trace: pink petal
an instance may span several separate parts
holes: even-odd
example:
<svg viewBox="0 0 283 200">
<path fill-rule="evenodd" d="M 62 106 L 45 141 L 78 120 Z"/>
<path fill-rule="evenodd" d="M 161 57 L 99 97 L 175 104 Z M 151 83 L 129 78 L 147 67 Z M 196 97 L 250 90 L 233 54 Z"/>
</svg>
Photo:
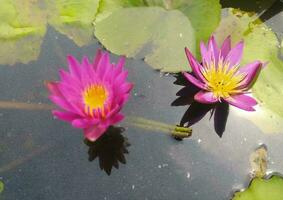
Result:
<svg viewBox="0 0 283 200">
<path fill-rule="evenodd" d="M 79 115 L 69 112 L 64 112 L 66 111 L 62 112 L 64 111 L 53 110 L 52 113 L 53 115 L 62 120 L 65 121 L 71 122 L 73 120 L 79 117 Z"/>
<path fill-rule="evenodd" d="M 47 82 L 46 85 L 50 93 L 52 93 L 52 94 L 57 96 L 61 96 L 61 93 L 59 89 L 58 88 L 58 83 L 54 82 Z"/>
<path fill-rule="evenodd" d="M 80 64 L 72 55 L 68 55 L 67 58 L 67 63 L 68 61 L 70 71 L 72 75 L 79 79 L 80 79 Z"/>
<path fill-rule="evenodd" d="M 92 120 L 84 119 L 76 119 L 72 121 L 72 126 L 76 128 L 88 128 L 92 126 L 95 126 L 98 122 L 99 124 L 99 120 L 97 119 L 90 119 Z"/>
<path fill-rule="evenodd" d="M 239 73 L 244 75 L 245 77 L 241 83 L 240 82 L 241 86 L 238 88 L 241 89 L 245 89 L 243 88 L 249 89 L 255 82 L 261 70 L 263 65 L 262 64 L 260 61 L 254 61 L 253 63 L 247 64 L 247 65 L 243 67 L 238 70 Z"/>
<path fill-rule="evenodd" d="M 183 72 L 183 74 L 187 79 L 189 81 L 196 86 L 202 89 L 206 89 L 205 85 L 203 84 L 205 83 L 203 83 L 190 74 L 185 72 Z"/>
<path fill-rule="evenodd" d="M 54 103 L 65 110 L 69 111 L 73 111 L 74 110 L 73 108 L 65 98 L 61 96 L 62 97 L 52 95 L 48 97 L 50 98 L 49 99 Z"/>
<path fill-rule="evenodd" d="M 194 99 L 198 102 L 206 104 L 210 104 L 215 103 L 219 100 L 216 98 L 215 98 L 212 92 L 200 91 L 196 94 L 195 93 Z"/>
<path fill-rule="evenodd" d="M 205 81 L 205 79 L 202 74 L 201 71 L 202 66 L 199 63 L 192 54 L 187 47 L 186 49 L 185 47 L 185 51 L 190 64 L 191 68 L 193 72 L 197 78 L 203 80 L 201 81 Z"/>
<path fill-rule="evenodd" d="M 112 109 L 110 112 L 108 112 L 106 117 L 109 118 L 110 118 L 115 115 L 121 110 L 121 106 L 117 105 L 113 108 Z"/>
<path fill-rule="evenodd" d="M 113 74 L 116 76 L 122 72 L 123 68 L 123 67 L 125 64 L 126 60 L 125 56 L 121 56 L 119 59 L 118 63 L 117 63 L 115 68 Z"/>
<path fill-rule="evenodd" d="M 234 106 L 247 111 L 254 111 L 256 110 L 252 107 L 255 106 L 257 104 L 256 100 L 253 98 L 244 94 L 240 94 L 240 95 L 231 96 L 231 97 L 224 99 L 225 101 Z"/>
<path fill-rule="evenodd" d="M 125 82 L 127 83 L 123 83 L 120 87 L 119 90 L 120 88 L 121 93 L 129 93 L 132 89 L 134 85 L 131 83 Z"/>
<path fill-rule="evenodd" d="M 99 63 L 102 56 L 103 55 L 101 50 L 99 49 L 96 54 L 93 61 L 93 65 L 94 69 L 96 69 Z"/>
<path fill-rule="evenodd" d="M 107 66 L 110 62 L 110 58 L 108 53 L 106 52 L 104 52 L 104 54 L 103 52 L 100 60 L 98 64 L 96 69 L 96 73 L 101 76 L 104 74 L 106 68 L 104 67 Z"/>
<path fill-rule="evenodd" d="M 115 84 L 114 82 L 115 86 L 117 84 L 119 86 L 125 82 L 128 75 L 128 71 L 124 71 L 121 73 L 116 77 L 115 78 Z"/>
<path fill-rule="evenodd" d="M 92 81 L 92 77 L 94 76 L 92 72 L 95 70 L 91 69 L 91 64 L 90 64 L 88 59 L 85 55 L 82 60 L 81 75 L 81 81 L 83 85 L 89 85 Z"/>
<path fill-rule="evenodd" d="M 116 115 L 110 118 L 109 123 L 112 125 L 116 124 L 120 122 L 124 119 L 124 115 L 123 115 L 119 113 L 116 114 Z"/>
<path fill-rule="evenodd" d="M 99 125 L 100 126 L 97 126 L 89 128 L 84 129 L 84 135 L 88 140 L 93 141 L 97 140 L 101 135 L 103 135 L 108 127 L 107 126 L 103 126 Z"/>
<path fill-rule="evenodd" d="M 230 52 L 231 48 L 231 36 L 229 35 L 224 41 L 221 47 L 220 53 L 222 58 L 225 59 L 229 52 Z"/>
<path fill-rule="evenodd" d="M 225 60 L 227 62 L 231 65 L 229 66 L 232 67 L 232 66 L 240 64 L 241 59 L 242 57 L 244 44 L 242 40 L 241 42 L 240 42 L 233 48 L 231 50 L 228 54 Z"/>
</svg>

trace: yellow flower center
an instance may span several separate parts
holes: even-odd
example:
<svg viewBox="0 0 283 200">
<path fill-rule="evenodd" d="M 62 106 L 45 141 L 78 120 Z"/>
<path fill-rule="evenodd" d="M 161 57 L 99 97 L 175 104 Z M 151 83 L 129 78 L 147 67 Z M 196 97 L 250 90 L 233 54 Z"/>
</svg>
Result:
<svg viewBox="0 0 283 200">
<path fill-rule="evenodd" d="M 224 63 L 220 60 L 216 69 L 214 62 L 208 65 L 205 65 L 208 67 L 204 67 L 202 72 L 204 76 L 207 81 L 208 90 L 212 92 L 213 92 L 214 96 L 219 99 L 222 98 L 226 98 L 230 96 L 232 94 L 238 93 L 242 90 L 236 88 L 239 87 L 239 83 L 244 79 L 243 75 L 239 74 L 236 73 L 239 68 L 238 66 L 234 66 L 229 69 L 229 63 Z"/>
<path fill-rule="evenodd" d="M 83 98 L 85 106 L 85 111 L 88 112 L 88 109 L 92 114 L 92 110 L 95 109 L 100 109 L 103 111 L 104 106 L 106 99 L 107 101 L 108 93 L 105 87 L 101 85 L 92 85 L 90 86 L 84 90 L 83 94 Z"/>
</svg>

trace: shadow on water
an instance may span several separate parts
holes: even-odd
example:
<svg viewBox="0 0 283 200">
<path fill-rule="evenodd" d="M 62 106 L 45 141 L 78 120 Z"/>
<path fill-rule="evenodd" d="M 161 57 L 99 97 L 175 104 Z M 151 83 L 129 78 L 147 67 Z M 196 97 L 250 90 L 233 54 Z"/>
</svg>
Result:
<svg viewBox="0 0 283 200">
<path fill-rule="evenodd" d="M 190 126 L 200 121 L 206 114 L 210 113 L 210 119 L 214 116 L 214 127 L 215 131 L 220 138 L 224 133 L 229 112 L 229 105 L 225 102 L 213 104 L 203 104 L 199 103 L 194 100 L 194 95 L 200 90 L 198 88 L 185 79 L 185 77 L 181 74 L 176 75 L 177 80 L 173 84 L 185 86 L 175 94 L 179 97 L 170 105 L 175 106 L 189 106 L 182 118 L 180 122 L 180 126 Z"/>
<path fill-rule="evenodd" d="M 127 149 L 130 145 L 127 138 L 122 135 L 121 133 L 125 131 L 125 129 L 120 127 L 114 127 L 112 126 L 108 128 L 108 129 L 97 141 L 93 142 L 90 141 L 85 139 L 84 142 L 89 148 L 88 152 L 89 158 L 88 158 L 90 162 L 98 158 L 100 168 L 106 172 L 109 176 L 111 173 L 112 167 L 119 168 L 119 162 L 125 164 L 126 164 L 125 154 L 128 154 L 129 152 Z"/>
<path fill-rule="evenodd" d="M 268 1 L 264 0 L 253 0 L 249 1 L 243 0 L 221 0 L 221 4 L 223 8 L 227 8 L 231 7 L 234 8 L 238 8 L 244 11 L 253 12 L 255 12 L 259 14 L 260 15 L 259 18 L 264 22 L 275 16 L 280 13 L 283 9 L 283 1 L 281 0 L 272 0 Z"/>
</svg>

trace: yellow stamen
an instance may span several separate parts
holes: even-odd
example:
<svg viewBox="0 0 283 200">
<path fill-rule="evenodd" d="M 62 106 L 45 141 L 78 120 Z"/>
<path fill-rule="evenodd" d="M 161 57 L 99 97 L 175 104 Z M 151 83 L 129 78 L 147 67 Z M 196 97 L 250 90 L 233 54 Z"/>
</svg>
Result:
<svg viewBox="0 0 283 200">
<path fill-rule="evenodd" d="M 239 83 L 244 79 L 243 75 L 239 74 L 236 73 L 239 68 L 238 66 L 234 66 L 229 69 L 229 63 L 225 63 L 221 60 L 220 59 L 217 67 L 217 69 L 214 62 L 210 63 L 210 65 L 206 65 L 202 72 L 204 76 L 207 81 L 208 90 L 212 92 L 213 92 L 214 96 L 219 99 L 222 98 L 226 98 L 233 94 L 241 92 L 242 91 L 236 88 L 239 87 Z"/>
<path fill-rule="evenodd" d="M 86 113 L 90 112 L 91 115 L 93 113 L 91 112 L 95 109 L 101 109 L 102 113 L 104 113 L 104 106 L 106 99 L 107 101 L 108 94 L 107 90 L 104 86 L 100 85 L 92 85 L 90 86 L 84 90 L 83 94 L 83 98 L 85 106 L 85 111 Z"/>
</svg>

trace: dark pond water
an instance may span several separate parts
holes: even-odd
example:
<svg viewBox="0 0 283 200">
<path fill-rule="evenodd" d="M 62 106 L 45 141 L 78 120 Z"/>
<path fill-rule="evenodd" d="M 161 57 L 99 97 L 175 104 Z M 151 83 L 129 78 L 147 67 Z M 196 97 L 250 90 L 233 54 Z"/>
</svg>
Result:
<svg viewBox="0 0 283 200">
<path fill-rule="evenodd" d="M 269 171 L 283 172 L 282 146 L 283 140 L 283 134 L 269 135 L 264 134 L 252 123 L 230 111 L 227 122 L 226 129 L 221 139 L 214 131 L 213 119 L 209 120 L 209 115 L 193 126 L 193 136 L 180 142 L 171 137 L 165 129 L 155 123 L 178 125 L 188 106 L 169 106 L 178 97 L 174 96 L 182 87 L 173 83 L 176 79 L 173 75 L 161 74 L 148 66 L 141 60 L 128 59 L 126 65 L 129 72 L 129 80 L 136 83 L 131 99 L 124 109 L 127 119 L 121 124 L 121 128 L 113 128 L 95 144 L 85 142 L 81 130 L 74 129 L 68 124 L 54 119 L 50 111 L 48 95 L 44 85 L 44 80 L 58 80 L 57 70 L 66 66 L 65 57 L 69 53 L 80 59 L 84 55 L 92 57 L 100 46 L 97 42 L 87 47 L 79 48 L 70 40 L 57 32 L 50 26 L 44 39 L 38 60 L 27 64 L 17 64 L 13 66 L 0 66 L 0 77 L 1 105 L 0 116 L 0 180 L 5 184 L 5 189 L 0 195 L 0 199 L 11 200 L 29 200 L 33 199 L 50 200 L 58 199 L 62 200 L 73 199 L 81 200 L 88 199 L 161 199 L 226 200 L 230 198 L 233 191 L 246 187 L 250 179 L 249 175 L 250 171 L 249 156 L 262 142 L 267 146 L 269 157 Z M 282 12 L 269 19 L 268 23 L 282 36 Z M 12 106 L 4 105 L 6 101 L 11 102 Z M 117 60 L 117 56 L 113 56 L 112 61 Z"/>
</svg>

